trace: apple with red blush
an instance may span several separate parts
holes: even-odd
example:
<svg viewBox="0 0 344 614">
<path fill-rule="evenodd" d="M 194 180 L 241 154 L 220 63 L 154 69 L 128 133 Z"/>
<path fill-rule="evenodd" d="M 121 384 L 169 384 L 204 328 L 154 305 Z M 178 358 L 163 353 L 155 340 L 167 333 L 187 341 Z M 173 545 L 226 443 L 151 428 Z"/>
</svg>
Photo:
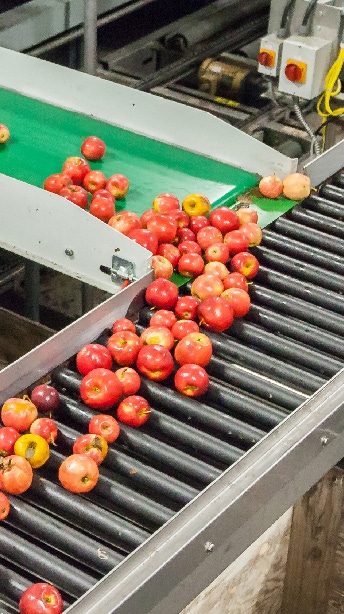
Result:
<svg viewBox="0 0 344 614">
<path fill-rule="evenodd" d="M 162 278 L 155 280 L 148 285 L 145 292 L 145 299 L 147 304 L 161 309 L 173 309 L 177 303 L 178 297 L 178 287 L 172 281 Z"/>
<path fill-rule="evenodd" d="M 198 309 L 198 316 L 200 324 L 204 327 L 216 332 L 222 332 L 232 325 L 234 317 L 233 309 L 228 300 L 222 296 L 212 297 L 208 297 L 201 302 Z"/>
<path fill-rule="evenodd" d="M 248 312 L 250 308 L 250 296 L 246 291 L 241 288 L 231 287 L 233 288 L 228 288 L 220 295 L 225 298 L 229 301 L 229 302 L 233 310 L 234 317 L 241 317 L 245 316 Z"/>
<path fill-rule="evenodd" d="M 132 332 L 136 333 L 136 327 L 133 321 L 128 318 L 124 317 L 115 320 L 111 327 L 112 333 L 128 330 Z"/>
<path fill-rule="evenodd" d="M 212 342 L 208 335 L 200 332 L 191 332 L 182 338 L 177 344 L 174 351 L 174 355 L 175 359 L 180 365 L 192 363 L 193 364 L 197 364 L 204 367 L 209 363 L 212 356 Z"/>
<path fill-rule="evenodd" d="M 188 334 L 194 332 L 199 332 L 199 326 L 195 320 L 186 319 L 184 320 L 177 320 L 171 329 L 172 334 L 175 340 L 178 341 L 184 337 Z"/>
<path fill-rule="evenodd" d="M 169 260 L 174 268 L 177 266 L 181 253 L 179 249 L 179 246 L 174 245 L 170 243 L 161 243 L 158 247 L 157 251 L 157 255 L 163 256 Z"/>
<path fill-rule="evenodd" d="M 208 262 L 220 262 L 224 264 L 228 263 L 229 257 L 229 246 L 225 243 L 217 243 L 207 247 L 204 253 L 205 260 Z"/>
<path fill-rule="evenodd" d="M 10 136 L 10 131 L 8 127 L 4 124 L 1 123 L 0 126 L 0 144 L 4 144 L 5 143 L 9 140 Z"/>
<path fill-rule="evenodd" d="M 187 240 L 183 241 L 178 244 L 178 248 L 181 254 L 189 253 L 194 254 L 200 254 L 202 253 L 202 249 L 199 244 L 195 241 L 194 241 Z"/>
<path fill-rule="evenodd" d="M 159 243 L 165 243 L 172 242 L 176 239 L 177 226 L 177 222 L 173 218 L 168 215 L 156 214 L 147 221 L 146 225 L 147 229 L 153 232 L 157 235 Z"/>
<path fill-rule="evenodd" d="M 191 295 L 179 296 L 174 309 L 174 312 L 177 318 L 185 320 L 195 320 L 197 316 L 197 312 L 200 301 L 198 297 Z"/>
<path fill-rule="evenodd" d="M 198 397 L 202 395 L 207 391 L 209 384 L 209 377 L 204 367 L 196 364 L 183 364 L 176 372 L 174 376 L 174 384 L 176 388 L 180 393 L 190 397 Z"/>
<path fill-rule="evenodd" d="M 96 136 L 88 136 L 83 140 L 81 147 L 81 154 L 87 159 L 93 161 L 97 161 L 102 159 L 105 154 L 106 150 L 106 146 L 103 140 Z"/>
<path fill-rule="evenodd" d="M 185 240 L 196 241 L 197 237 L 195 232 L 192 231 L 190 227 L 178 227 L 177 230 L 176 235 L 176 239 L 178 243 L 185 241 Z"/>
<path fill-rule="evenodd" d="M 213 226 L 209 225 L 199 230 L 197 234 L 197 243 L 201 246 L 202 250 L 206 250 L 206 248 L 217 243 L 223 243 L 223 237 L 221 231 Z"/>
<path fill-rule="evenodd" d="M 204 267 L 204 273 L 206 274 L 215 275 L 219 276 L 222 281 L 229 273 L 229 271 L 225 264 L 219 261 L 210 261 L 212 262 L 207 262 Z"/>
<path fill-rule="evenodd" d="M 244 236 L 241 230 L 233 230 L 225 234 L 223 239 L 224 243 L 228 246 L 230 256 L 240 252 L 248 250 L 249 244 L 248 238 Z"/>
<path fill-rule="evenodd" d="M 145 228 L 135 228 L 129 231 L 127 236 L 141 246 L 148 250 L 154 255 L 157 253 L 159 242 L 158 244 L 158 239 L 157 234 Z"/>
<path fill-rule="evenodd" d="M 98 219 L 107 224 L 111 218 L 115 215 L 115 207 L 114 202 L 106 198 L 99 197 L 92 199 L 89 208 L 89 213 Z"/>
<path fill-rule="evenodd" d="M 162 278 L 169 279 L 174 271 L 172 263 L 164 256 L 158 255 L 152 255 L 152 267 L 154 271 L 154 275 L 155 279 Z"/>
<path fill-rule="evenodd" d="M 244 275 L 247 279 L 251 279 L 255 277 L 259 270 L 259 262 L 257 258 L 251 252 L 245 251 L 234 255 L 231 261 L 231 270 L 236 271 Z"/>
<path fill-rule="evenodd" d="M 113 333 L 107 340 L 107 347 L 110 352 L 113 359 L 119 366 L 130 366 L 134 364 L 138 354 L 143 345 L 143 342 L 137 334 L 128 330 L 123 330 Z"/>
<path fill-rule="evenodd" d="M 198 231 L 205 227 L 210 225 L 209 219 L 206 216 L 202 215 L 196 215 L 189 218 L 189 228 L 197 235 Z"/>
<path fill-rule="evenodd" d="M 165 347 L 169 350 L 173 349 L 174 343 L 174 338 L 170 328 L 159 326 L 155 326 L 149 325 L 141 334 L 140 338 L 144 345 L 152 344 L 155 345 L 161 345 Z"/>
<path fill-rule="evenodd" d="M 209 221 L 211 225 L 219 229 L 223 235 L 230 231 L 238 229 L 240 224 L 239 219 L 235 211 L 225 206 L 221 206 L 211 212 L 209 216 Z"/>
<path fill-rule="evenodd" d="M 180 203 L 178 197 L 170 193 L 161 193 L 154 198 L 152 205 L 153 209 L 157 212 L 161 214 L 168 214 L 172 211 L 180 210 Z"/>
<path fill-rule="evenodd" d="M 119 232 L 127 236 L 135 229 L 141 229 L 141 222 L 139 216 L 133 212 L 125 210 L 117 213 L 109 219 L 108 224 L 113 228 Z"/>
<path fill-rule="evenodd" d="M 98 190 L 105 189 L 106 181 L 107 181 L 106 177 L 102 171 L 98 170 L 94 170 L 92 169 L 84 176 L 83 181 L 83 186 L 89 193 L 94 194 Z"/>
<path fill-rule="evenodd" d="M 69 184 L 64 186 L 59 193 L 61 197 L 65 198 L 82 209 L 86 209 L 88 205 L 88 195 L 86 190 L 80 185 L 73 184 Z"/>
<path fill-rule="evenodd" d="M 222 279 L 225 290 L 229 288 L 240 288 L 247 292 L 248 292 L 248 283 L 246 277 L 242 274 L 238 272 L 230 272 L 223 280 Z"/>
<path fill-rule="evenodd" d="M 139 372 L 145 375 L 149 379 L 156 381 L 160 381 L 166 379 L 172 372 L 174 368 L 174 361 L 171 352 L 165 347 L 161 345 L 148 344 L 148 345 L 143 346 L 138 355 L 136 362 L 136 366 Z"/>
<path fill-rule="evenodd" d="M 56 194 L 59 194 L 63 187 L 64 187 L 72 182 L 70 176 L 65 173 L 55 173 L 50 175 L 44 180 L 43 187 L 45 190 Z"/>
<path fill-rule="evenodd" d="M 151 317 L 150 322 L 150 326 L 165 327 L 171 329 L 173 325 L 177 322 L 177 318 L 174 312 L 170 310 L 166 309 L 158 309 Z"/>
<path fill-rule="evenodd" d="M 19 601 L 19 610 L 20 614 L 61 614 L 63 611 L 63 600 L 61 594 L 57 588 L 51 584 L 46 582 L 41 582 L 30 585 L 22 594 Z"/>
<path fill-rule="evenodd" d="M 82 184 L 85 176 L 91 169 L 90 165 L 84 158 L 77 156 L 70 156 L 64 161 L 62 168 L 62 172 L 66 174 L 70 177 L 72 184 Z"/>
<path fill-rule="evenodd" d="M 203 272 L 204 266 L 204 261 L 201 255 L 197 253 L 183 253 L 180 258 L 177 265 L 178 273 L 184 277 L 193 278 L 199 275 Z"/>
<path fill-rule="evenodd" d="M 129 189 L 130 185 L 129 179 L 125 175 L 121 174 L 114 174 L 108 178 L 106 185 L 106 189 L 113 195 L 115 199 L 121 200 L 125 197 Z"/>
<path fill-rule="evenodd" d="M 221 278 L 217 275 L 203 273 L 194 279 L 191 286 L 191 294 L 196 297 L 202 301 L 206 298 L 210 296 L 220 296 L 223 291 L 224 291 L 224 287 Z"/>
</svg>

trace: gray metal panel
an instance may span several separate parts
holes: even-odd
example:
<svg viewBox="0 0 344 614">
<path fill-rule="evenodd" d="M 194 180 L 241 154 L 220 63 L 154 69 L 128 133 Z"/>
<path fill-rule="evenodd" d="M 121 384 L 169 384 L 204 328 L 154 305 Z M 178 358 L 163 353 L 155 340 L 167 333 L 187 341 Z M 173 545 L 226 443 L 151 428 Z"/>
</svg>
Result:
<svg viewBox="0 0 344 614">
<path fill-rule="evenodd" d="M 304 171 L 310 178 L 312 186 L 317 186 L 322 182 L 339 170 L 343 168 L 344 152 L 344 139 L 313 160 L 304 165 Z"/>
</svg>

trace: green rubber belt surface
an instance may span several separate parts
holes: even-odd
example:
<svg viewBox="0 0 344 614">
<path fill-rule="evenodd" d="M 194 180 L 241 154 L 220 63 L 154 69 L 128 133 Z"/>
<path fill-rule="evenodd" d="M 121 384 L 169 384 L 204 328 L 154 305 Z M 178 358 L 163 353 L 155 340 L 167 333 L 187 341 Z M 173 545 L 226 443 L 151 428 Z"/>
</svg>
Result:
<svg viewBox="0 0 344 614">
<path fill-rule="evenodd" d="M 117 210 L 127 208 L 139 214 L 150 207 L 155 196 L 163 191 L 173 193 L 181 199 L 191 193 L 203 193 L 210 199 L 213 208 L 223 204 L 232 205 L 240 194 L 258 184 L 256 175 L 211 159 L 124 130 L 86 116 L 71 112 L 7 90 L 0 89 L 0 123 L 7 124 L 12 136 L 7 144 L 0 146 L 0 172 L 39 187 L 47 176 L 60 171 L 63 163 L 67 157 L 80 155 L 80 147 L 84 138 L 90 135 L 97 135 L 106 142 L 107 151 L 102 161 L 89 163 L 92 168 L 102 170 L 107 177 L 117 172 L 126 175 L 130 181 L 130 188 L 125 200 L 116 202 Z M 291 201 L 267 201 L 255 205 L 264 215 L 259 222 L 265 225 L 291 207 Z M 114 119 L 116 114 L 116 104 L 114 99 Z"/>
</svg>

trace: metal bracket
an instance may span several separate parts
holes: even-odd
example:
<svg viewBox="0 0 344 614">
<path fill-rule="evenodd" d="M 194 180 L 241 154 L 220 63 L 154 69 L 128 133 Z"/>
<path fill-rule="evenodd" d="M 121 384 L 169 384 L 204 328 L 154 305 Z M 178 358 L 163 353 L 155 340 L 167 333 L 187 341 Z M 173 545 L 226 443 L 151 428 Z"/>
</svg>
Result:
<svg viewBox="0 0 344 614">
<path fill-rule="evenodd" d="M 125 259 L 115 255 L 112 258 L 111 279 L 113 282 L 124 281 L 124 280 L 135 281 L 136 279 L 134 272 L 135 272 L 133 263 Z"/>
</svg>

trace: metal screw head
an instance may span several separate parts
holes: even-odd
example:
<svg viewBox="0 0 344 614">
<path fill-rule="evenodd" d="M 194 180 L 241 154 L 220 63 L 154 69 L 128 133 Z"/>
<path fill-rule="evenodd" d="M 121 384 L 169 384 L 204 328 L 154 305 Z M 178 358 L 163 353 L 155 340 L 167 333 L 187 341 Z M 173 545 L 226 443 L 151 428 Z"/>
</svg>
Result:
<svg viewBox="0 0 344 614">
<path fill-rule="evenodd" d="M 207 541 L 204 546 L 206 552 L 211 552 L 213 551 L 215 546 L 214 545 L 214 544 L 209 541 Z"/>
<path fill-rule="evenodd" d="M 65 250 L 65 254 L 70 257 L 72 257 L 74 255 L 74 251 L 70 248 L 66 248 Z"/>
</svg>

